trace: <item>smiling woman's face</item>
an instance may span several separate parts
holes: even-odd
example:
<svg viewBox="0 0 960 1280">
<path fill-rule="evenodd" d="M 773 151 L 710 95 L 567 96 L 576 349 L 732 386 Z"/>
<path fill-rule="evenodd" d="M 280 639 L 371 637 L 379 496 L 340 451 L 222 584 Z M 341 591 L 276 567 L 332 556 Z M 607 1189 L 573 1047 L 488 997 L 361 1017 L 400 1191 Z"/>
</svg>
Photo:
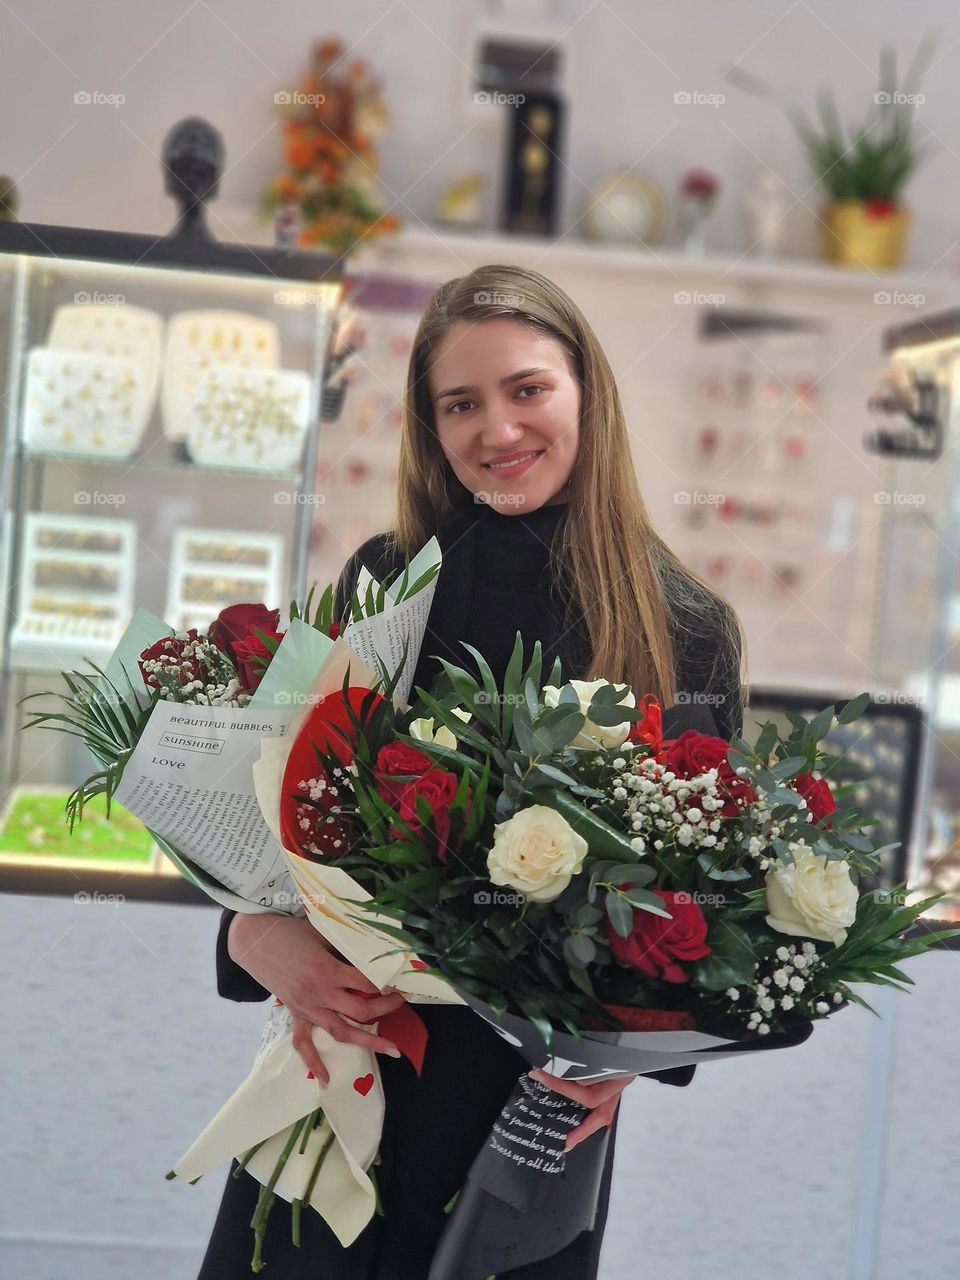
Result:
<svg viewBox="0 0 960 1280">
<path fill-rule="evenodd" d="M 427 381 L 434 408 L 437 434 L 446 459 L 459 480 L 468 490 L 508 515 L 564 500 L 561 492 L 569 479 L 577 455 L 581 398 L 580 385 L 570 369 L 565 348 L 552 337 L 507 316 L 488 320 L 455 322 L 434 355 Z"/>
</svg>

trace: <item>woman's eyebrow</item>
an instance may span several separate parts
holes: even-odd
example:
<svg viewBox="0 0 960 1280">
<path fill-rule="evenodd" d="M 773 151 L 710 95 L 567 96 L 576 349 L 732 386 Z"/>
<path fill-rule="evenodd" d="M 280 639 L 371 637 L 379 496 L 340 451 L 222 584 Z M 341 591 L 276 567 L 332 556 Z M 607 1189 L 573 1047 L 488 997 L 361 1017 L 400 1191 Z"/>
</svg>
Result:
<svg viewBox="0 0 960 1280">
<path fill-rule="evenodd" d="M 506 376 L 498 381 L 501 387 L 509 383 L 514 382 L 535 374 L 550 372 L 546 367 L 526 369 Z M 440 391 L 434 398 L 435 402 L 445 397 L 464 394 L 476 391 L 477 387 L 469 386 L 461 386 Z"/>
</svg>

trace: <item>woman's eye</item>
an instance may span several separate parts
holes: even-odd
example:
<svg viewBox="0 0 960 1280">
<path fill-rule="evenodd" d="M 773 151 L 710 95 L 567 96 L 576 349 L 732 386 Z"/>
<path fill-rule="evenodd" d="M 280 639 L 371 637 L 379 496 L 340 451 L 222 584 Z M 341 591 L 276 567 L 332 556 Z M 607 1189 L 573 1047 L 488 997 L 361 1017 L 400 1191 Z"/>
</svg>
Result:
<svg viewBox="0 0 960 1280">
<path fill-rule="evenodd" d="M 532 384 L 528 384 L 518 389 L 518 394 L 522 391 L 535 391 L 535 392 L 543 390 L 545 388 Z"/>
<path fill-rule="evenodd" d="M 460 401 L 452 404 L 447 407 L 447 413 L 452 413 L 456 411 L 460 405 L 468 405 L 472 402 L 466 401 Z"/>
</svg>

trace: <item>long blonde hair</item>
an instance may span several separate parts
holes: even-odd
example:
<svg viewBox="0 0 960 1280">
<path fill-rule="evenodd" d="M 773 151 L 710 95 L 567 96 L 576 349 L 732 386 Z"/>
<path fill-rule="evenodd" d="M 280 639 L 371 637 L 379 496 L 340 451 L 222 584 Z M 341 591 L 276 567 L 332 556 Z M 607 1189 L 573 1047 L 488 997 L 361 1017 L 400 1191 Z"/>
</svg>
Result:
<svg viewBox="0 0 960 1280">
<path fill-rule="evenodd" d="M 681 562 L 653 528 L 637 482 L 623 409 L 613 373 L 596 335 L 576 305 L 557 285 L 537 272 L 508 265 L 487 265 L 445 283 L 429 302 L 416 331 L 405 385 L 396 510 L 389 536 L 393 548 L 412 554 L 455 513 L 463 489 L 442 452 L 427 377 L 435 352 L 456 321 L 482 321 L 506 315 L 546 333 L 562 343 L 581 388 L 578 454 L 568 485 L 569 511 L 551 555 L 556 581 L 566 584 L 566 606 L 579 610 L 587 621 L 593 655 L 587 679 L 604 677 L 657 695 L 664 708 L 677 702 L 675 637 L 699 629 L 709 617 L 719 629 L 716 672 L 722 652 L 739 652 L 742 671 L 746 650 L 740 619 L 723 596 Z"/>
</svg>

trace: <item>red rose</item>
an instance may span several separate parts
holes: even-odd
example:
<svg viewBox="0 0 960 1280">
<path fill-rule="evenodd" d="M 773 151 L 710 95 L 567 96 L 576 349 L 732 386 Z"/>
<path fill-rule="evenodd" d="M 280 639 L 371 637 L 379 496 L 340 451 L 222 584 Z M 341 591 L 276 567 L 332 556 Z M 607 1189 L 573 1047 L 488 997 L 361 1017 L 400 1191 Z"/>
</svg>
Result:
<svg viewBox="0 0 960 1280">
<path fill-rule="evenodd" d="M 662 739 L 662 707 L 654 694 L 646 694 L 641 697 L 637 707 L 645 713 L 643 719 L 633 723 L 626 740 L 635 743 L 645 743 L 651 746 L 655 751 L 659 749 Z"/>
<path fill-rule="evenodd" d="M 693 961 L 708 955 L 711 949 L 705 942 L 707 924 L 699 907 L 687 894 L 653 889 L 671 913 L 672 918 L 668 919 L 637 908 L 633 912 L 633 931 L 629 937 L 623 939 L 607 921 L 610 947 L 615 959 L 622 964 L 638 969 L 647 977 L 674 983 L 686 983 L 690 978 L 676 961 Z"/>
<path fill-rule="evenodd" d="M 800 773 L 793 779 L 792 786 L 807 802 L 811 822 L 818 822 L 837 809 L 829 784 L 822 778 L 815 778 L 812 773 Z M 827 829 L 832 825 L 829 821 L 823 824 Z"/>
<path fill-rule="evenodd" d="M 340 625 L 338 621 L 335 620 L 331 622 L 329 629 L 328 634 L 331 639 L 337 639 L 340 635 Z"/>
<path fill-rule="evenodd" d="M 438 856 L 441 862 L 446 862 L 451 822 L 449 810 L 459 785 L 459 779 L 456 774 L 435 767 L 433 762 L 424 753 L 406 744 L 397 742 L 382 746 L 377 757 L 377 789 L 382 798 L 396 810 L 400 818 L 415 835 L 422 836 L 423 831 L 416 808 L 416 797 L 421 794 L 430 805 L 433 815 L 433 823 L 438 842 Z M 403 834 L 399 828 L 393 828 L 392 833 L 400 839 Z"/>
<path fill-rule="evenodd" d="M 723 817 L 737 817 L 744 807 L 757 799 L 757 793 L 750 782 L 737 776 L 726 759 L 730 744 L 725 740 L 693 730 L 686 730 L 677 738 L 664 741 L 655 758 L 681 778 L 693 778 L 715 768 L 718 770 L 718 789 L 725 802 L 720 812 Z"/>
<path fill-rule="evenodd" d="M 402 780 L 395 780 L 398 776 L 407 775 L 419 776 L 429 771 L 433 766 L 433 762 L 422 752 L 404 743 L 394 742 L 383 746 L 378 753 L 376 765 L 377 787 L 379 793 L 386 802 L 394 807 L 398 806 L 401 796 L 409 781 L 409 777 L 402 777 Z"/>
<path fill-rule="evenodd" d="M 270 651 L 258 635 L 251 635 L 234 643 L 238 673 L 242 688 L 247 691 L 255 689 L 262 679 L 266 669 L 260 659 L 269 660 L 272 656 Z M 285 633 L 270 631 L 266 633 L 279 642 Z"/>
<path fill-rule="evenodd" d="M 422 795 L 427 801 L 433 814 L 433 827 L 438 843 L 437 854 L 441 863 L 446 864 L 451 824 L 450 807 L 458 791 L 459 779 L 456 774 L 438 769 L 432 769 L 406 785 L 397 807 L 399 817 L 415 835 L 422 836 L 423 832 L 416 806 L 416 798 Z M 395 834 L 402 836 L 398 828 Z"/>
<path fill-rule="evenodd" d="M 279 622 L 279 609 L 270 610 L 264 604 L 242 603 L 229 606 L 223 609 L 208 629 L 208 639 L 225 653 L 239 669 L 239 662 L 235 647 L 237 643 L 255 634 L 257 630 L 269 633 L 276 633 Z"/>
</svg>

